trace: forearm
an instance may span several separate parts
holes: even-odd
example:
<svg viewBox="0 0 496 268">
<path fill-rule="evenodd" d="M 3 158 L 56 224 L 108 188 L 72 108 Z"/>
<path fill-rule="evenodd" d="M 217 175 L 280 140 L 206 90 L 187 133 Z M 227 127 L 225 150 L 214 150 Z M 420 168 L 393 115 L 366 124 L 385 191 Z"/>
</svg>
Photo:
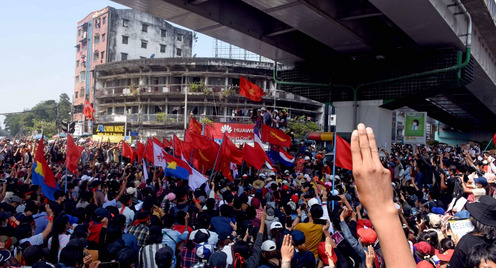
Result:
<svg viewBox="0 0 496 268">
<path fill-rule="evenodd" d="M 398 217 L 396 209 L 392 202 L 387 208 L 384 208 L 379 211 L 369 211 L 369 215 L 378 236 L 384 256 L 385 262 L 387 267 L 416 267 L 416 265 L 411 254 L 407 240 L 403 231 L 402 226 Z"/>
</svg>

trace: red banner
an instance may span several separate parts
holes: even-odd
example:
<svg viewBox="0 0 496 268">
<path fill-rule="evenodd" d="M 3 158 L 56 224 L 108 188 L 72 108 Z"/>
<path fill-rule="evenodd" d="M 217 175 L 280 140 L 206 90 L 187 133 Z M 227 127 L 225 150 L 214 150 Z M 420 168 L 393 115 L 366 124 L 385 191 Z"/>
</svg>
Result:
<svg viewBox="0 0 496 268">
<path fill-rule="evenodd" d="M 210 137 L 208 138 L 219 140 L 223 138 L 224 132 L 227 137 L 231 138 L 231 140 L 235 141 L 237 140 L 241 142 L 248 141 L 253 141 L 254 137 L 254 124 L 248 124 L 226 123 L 215 123 L 211 124 L 205 124 L 205 136 Z"/>
</svg>

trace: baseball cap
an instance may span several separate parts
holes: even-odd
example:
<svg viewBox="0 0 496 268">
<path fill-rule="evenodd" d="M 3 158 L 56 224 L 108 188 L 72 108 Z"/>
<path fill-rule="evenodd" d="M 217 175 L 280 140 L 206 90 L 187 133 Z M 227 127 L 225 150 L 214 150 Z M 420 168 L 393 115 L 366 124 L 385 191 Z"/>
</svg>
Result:
<svg viewBox="0 0 496 268">
<path fill-rule="evenodd" d="M 449 249 L 442 253 L 438 250 L 436 249 L 435 251 L 435 255 L 440 259 L 438 260 L 445 262 L 449 262 L 451 259 L 453 255 L 454 251 L 454 249 Z"/>
<path fill-rule="evenodd" d="M 271 240 L 267 240 L 263 242 L 261 246 L 262 251 L 272 251 L 276 250 L 276 246 L 275 242 L 274 242 Z"/>
<path fill-rule="evenodd" d="M 218 235 L 218 240 L 224 240 L 228 239 L 233 240 L 233 236 L 229 233 L 227 232 L 223 232 Z"/>
<path fill-rule="evenodd" d="M 203 243 L 198 244 L 196 248 L 196 254 L 198 258 L 203 259 L 208 259 L 214 250 L 212 246 L 206 242 L 201 242 Z"/>
<path fill-rule="evenodd" d="M 425 256 L 433 256 L 435 253 L 435 249 L 428 243 L 424 241 L 422 241 L 415 244 L 414 245 L 414 246 L 420 254 L 424 255 Z"/>
<path fill-rule="evenodd" d="M 291 235 L 293 239 L 294 244 L 297 246 L 305 243 L 305 237 L 304 233 L 298 230 L 295 230 L 291 232 Z"/>
<path fill-rule="evenodd" d="M 283 228 L 283 226 L 280 222 L 276 221 L 275 221 L 273 222 L 272 222 L 270 226 L 270 230 L 277 228 Z"/>
<path fill-rule="evenodd" d="M 434 228 L 440 228 L 442 219 L 440 215 L 434 214 L 433 215 L 432 213 L 428 215 L 429 221 L 429 225 Z"/>
<path fill-rule="evenodd" d="M 226 267 L 227 265 L 227 255 L 225 252 L 219 251 L 221 252 L 216 252 L 211 255 L 209 259 L 209 267 L 218 267 L 216 268 Z"/>
<path fill-rule="evenodd" d="M 477 177 L 479 178 L 475 178 L 474 181 L 475 183 L 480 184 L 484 187 L 488 185 L 487 179 L 483 177 Z"/>
<path fill-rule="evenodd" d="M 21 201 L 20 197 L 16 196 L 17 195 L 13 195 L 12 197 L 11 195 L 9 202 L 12 202 L 21 203 Z"/>
<path fill-rule="evenodd" d="M 318 205 L 319 203 L 317 199 L 315 198 L 311 198 L 308 202 L 308 206 L 311 207 L 314 205 Z"/>
<path fill-rule="evenodd" d="M 366 228 L 362 228 L 356 231 L 359 237 L 361 237 L 363 243 L 368 244 L 374 244 L 377 239 L 377 235 L 375 231 L 373 229 L 369 228 L 365 229 Z"/>
</svg>

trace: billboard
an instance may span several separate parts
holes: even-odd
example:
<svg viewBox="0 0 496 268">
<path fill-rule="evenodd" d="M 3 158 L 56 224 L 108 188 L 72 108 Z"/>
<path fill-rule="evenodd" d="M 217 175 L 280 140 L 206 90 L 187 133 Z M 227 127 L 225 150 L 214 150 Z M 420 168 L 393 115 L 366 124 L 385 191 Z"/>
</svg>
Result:
<svg viewBox="0 0 496 268">
<path fill-rule="evenodd" d="M 404 144 L 425 144 L 426 140 L 426 119 L 427 115 L 423 112 L 414 112 L 410 113 L 406 113 L 405 117 L 404 140 Z"/>
<path fill-rule="evenodd" d="M 248 124 L 226 123 L 215 123 L 211 124 L 205 124 L 205 136 L 217 140 L 222 140 L 224 133 L 228 137 L 235 142 L 240 142 L 253 141 L 254 137 L 254 124 Z"/>
</svg>

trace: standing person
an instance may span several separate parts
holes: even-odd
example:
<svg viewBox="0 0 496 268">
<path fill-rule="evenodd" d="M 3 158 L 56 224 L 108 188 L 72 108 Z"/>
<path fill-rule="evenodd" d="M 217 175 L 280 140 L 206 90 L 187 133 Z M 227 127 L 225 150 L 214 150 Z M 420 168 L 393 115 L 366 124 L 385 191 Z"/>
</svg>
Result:
<svg viewBox="0 0 496 268">
<path fill-rule="evenodd" d="M 481 244 L 493 244 L 496 240 L 496 199 L 486 195 L 485 195 L 480 198 L 478 202 L 472 203 L 467 203 L 466 207 L 469 212 L 471 217 L 470 220 L 474 227 L 473 231 L 463 236 L 456 246 L 455 251 L 447 267 L 454 268 L 467 267 L 464 263 L 471 249 L 475 246 Z"/>
<path fill-rule="evenodd" d="M 140 267 L 153 268 L 158 268 L 155 262 L 155 256 L 158 251 L 163 247 L 169 247 L 162 243 L 162 229 L 158 226 L 152 226 L 149 231 L 149 235 L 146 241 L 146 245 L 141 248 L 139 255 L 139 261 Z"/>
<path fill-rule="evenodd" d="M 295 229 L 300 231 L 304 233 L 305 237 L 305 244 L 307 249 L 313 253 L 315 258 L 318 258 L 318 245 L 322 238 L 323 232 L 323 226 L 319 224 L 314 223 L 314 219 L 320 219 L 323 215 L 323 210 L 321 206 L 317 205 L 313 205 L 310 209 L 310 213 L 308 213 L 308 219 L 309 219 L 307 223 L 300 223 L 296 224 Z M 298 221 L 301 219 L 301 211 L 298 212 L 298 218 L 295 220 Z"/>
<path fill-rule="evenodd" d="M 186 240 L 188 237 L 189 232 L 188 232 L 186 227 L 185 230 L 182 234 L 178 231 L 173 229 L 174 227 L 174 218 L 170 216 L 166 216 L 165 218 L 164 216 L 164 227 L 162 230 L 162 244 L 164 244 L 170 247 L 175 253 L 176 249 L 176 245 L 181 242 Z M 184 219 L 185 221 L 185 226 L 188 227 L 189 213 L 187 213 Z M 176 258 L 174 254 L 173 261 L 173 266 L 175 266 L 176 262 Z"/>
<path fill-rule="evenodd" d="M 140 248 L 145 245 L 146 240 L 149 234 L 150 214 L 147 212 L 139 212 L 137 215 L 136 219 L 131 227 L 128 229 L 128 233 L 133 235 L 137 238 L 138 242 L 138 247 Z"/>
</svg>

